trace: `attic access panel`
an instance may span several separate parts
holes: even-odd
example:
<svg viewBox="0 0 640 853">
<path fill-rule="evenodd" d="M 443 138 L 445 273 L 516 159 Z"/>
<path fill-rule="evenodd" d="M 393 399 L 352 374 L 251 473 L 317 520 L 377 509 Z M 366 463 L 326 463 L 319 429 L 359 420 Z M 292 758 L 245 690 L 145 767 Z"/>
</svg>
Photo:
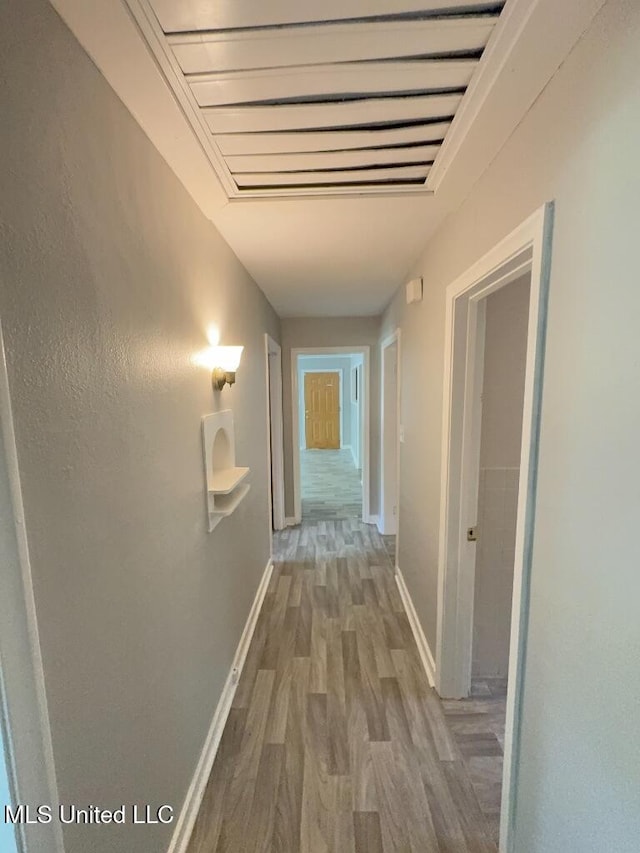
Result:
<svg viewBox="0 0 640 853">
<path fill-rule="evenodd" d="M 258 0 L 127 0 L 230 198 L 380 192 L 425 192 L 431 169 L 477 69 L 504 5 L 504 1 L 406 0 Z"/>
</svg>

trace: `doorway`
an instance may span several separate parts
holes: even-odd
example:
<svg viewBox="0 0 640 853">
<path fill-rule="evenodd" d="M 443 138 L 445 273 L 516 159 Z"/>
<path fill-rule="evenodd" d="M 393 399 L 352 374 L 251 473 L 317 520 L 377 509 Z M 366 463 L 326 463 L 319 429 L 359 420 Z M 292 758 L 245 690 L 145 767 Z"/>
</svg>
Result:
<svg viewBox="0 0 640 853">
<path fill-rule="evenodd" d="M 267 421 L 268 443 L 267 449 L 270 478 L 269 498 L 270 502 L 270 532 L 285 529 L 284 473 L 283 411 L 282 402 L 282 362 L 280 345 L 265 333 L 266 382 L 267 388 Z"/>
<path fill-rule="evenodd" d="M 60 822 L 4 824 L 4 806 L 47 804 L 55 811 L 58 801 L 54 763 L 32 583 L 29 549 L 25 525 L 18 459 L 2 330 L 0 325 L 0 567 L 0 717 L 0 850 L 10 853 L 38 853 L 63 851 Z"/>
<path fill-rule="evenodd" d="M 4 726 L 0 723 L 0 849 L 5 853 L 17 853 L 17 842 L 15 829 L 10 822 L 4 821 L 5 807 L 16 808 L 16 799 L 11 792 L 12 786 L 9 771 L 9 763 L 8 740 L 5 736 L 3 730 Z"/>
<path fill-rule="evenodd" d="M 474 619 L 478 543 L 498 503 L 502 509 L 496 525 L 504 525 L 507 467 L 517 468 L 517 489 L 513 470 L 510 474 L 509 492 L 514 492 L 509 509 L 515 523 L 512 550 L 501 541 L 497 548 L 502 565 L 507 564 L 512 575 L 511 615 L 506 656 L 507 681 L 499 816 L 500 851 L 511 851 L 514 802 L 514 779 L 517 774 L 519 747 L 519 714 L 527 624 L 529 579 L 535 507 L 535 492 L 553 207 L 547 204 L 446 289 L 446 305 L 442 472 L 436 663 L 436 688 L 442 698 L 461 699 L 475 693 L 472 682 L 474 658 L 481 652 Z M 506 470 L 488 475 L 501 480 L 501 495 L 491 499 L 491 509 L 479 502 L 481 470 L 484 364 L 488 298 L 520 280 L 527 276 L 529 283 L 523 387 L 520 398 L 521 434 L 516 453 L 516 464 L 496 466 Z M 479 590 L 486 596 L 486 579 L 479 579 Z M 483 511 L 483 524 L 478 524 L 478 509 Z"/>
<path fill-rule="evenodd" d="M 342 422 L 343 410 L 340 401 L 344 385 L 342 370 L 331 371 L 301 368 L 302 376 L 305 450 L 340 450 L 343 433 Z"/>
<path fill-rule="evenodd" d="M 329 348 L 292 350 L 292 405 L 295 524 L 305 520 L 324 520 L 356 518 L 369 522 L 369 418 L 368 411 L 369 377 L 369 347 L 339 347 Z"/>
<path fill-rule="evenodd" d="M 398 544 L 399 522 L 399 500 L 400 440 L 401 436 L 400 415 L 401 374 L 400 367 L 400 329 L 382 341 L 381 348 L 381 476 L 378 527 L 393 565 L 397 565 L 396 557 Z"/>
<path fill-rule="evenodd" d="M 530 290 L 530 271 L 483 299 L 478 308 L 485 314 L 481 321 L 484 326 L 484 348 L 481 378 L 480 436 L 477 509 L 476 514 L 472 657 L 472 688 L 483 689 L 496 696 L 505 696 L 508 673 L 518 493 Z"/>
</svg>

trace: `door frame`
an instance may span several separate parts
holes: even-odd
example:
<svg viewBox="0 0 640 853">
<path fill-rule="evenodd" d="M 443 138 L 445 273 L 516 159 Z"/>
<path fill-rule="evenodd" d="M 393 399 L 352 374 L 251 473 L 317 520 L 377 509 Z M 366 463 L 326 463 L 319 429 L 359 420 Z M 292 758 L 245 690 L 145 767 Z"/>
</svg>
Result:
<svg viewBox="0 0 640 853">
<path fill-rule="evenodd" d="M 353 424 L 352 427 L 352 444 L 351 448 L 354 464 L 359 471 L 362 466 L 362 449 L 360 446 L 361 431 L 360 426 L 363 418 L 362 393 L 360 390 L 362 385 L 363 367 L 362 360 L 351 367 L 350 379 L 351 387 L 351 393 L 350 397 L 352 408 L 351 416 L 353 420 L 353 407 L 354 403 L 357 417 L 357 437 L 358 443 L 356 455 L 353 444 Z M 354 389 L 358 389 L 358 393 L 354 400 Z"/>
<path fill-rule="evenodd" d="M 282 363 L 281 346 L 265 332 L 265 361 L 266 379 L 267 453 L 269 477 L 269 528 L 270 542 L 272 547 L 272 532 L 286 528 L 285 514 L 284 477 L 284 449 Z"/>
<path fill-rule="evenodd" d="M 293 478 L 294 500 L 294 524 L 300 524 L 302 519 L 300 471 L 299 401 L 298 364 L 300 356 L 327 355 L 361 355 L 363 359 L 363 375 L 362 390 L 364 394 L 360 427 L 360 440 L 362 467 L 362 515 L 364 523 L 375 523 L 370 514 L 370 346 L 361 346 L 291 348 L 292 429 Z"/>
<path fill-rule="evenodd" d="M 0 521 L 0 547 L 4 556 L 3 569 L 0 579 L 0 725 L 2 725 L 10 787 L 14 800 L 13 804 L 50 805 L 55 816 L 59 804 L 57 784 L 32 577 L 7 365 L 1 323 L 0 325 L 0 506 L 2 510 Z M 55 818 L 48 824 L 17 824 L 16 841 L 20 853 L 65 853 L 61 824 Z"/>
<path fill-rule="evenodd" d="M 344 429 L 343 395 L 344 385 L 344 372 L 343 368 L 332 368 L 326 369 L 316 368 L 310 369 L 302 367 L 299 372 L 302 377 L 302 386 L 299 390 L 300 397 L 304 402 L 304 375 L 310 373 L 339 373 L 339 386 L 338 390 L 339 406 L 339 449 L 347 449 L 343 443 Z M 300 449 L 306 449 L 306 423 L 305 426 L 305 435 L 304 446 L 301 442 Z M 300 439 L 302 443 L 302 435 Z"/>
<path fill-rule="evenodd" d="M 436 691 L 445 698 L 460 698 L 468 694 L 471 669 L 475 546 L 466 541 L 466 528 L 476 522 L 479 440 L 478 387 L 481 377 L 477 358 L 483 341 L 483 299 L 530 270 L 531 276 L 519 488 L 506 715 L 500 839 L 500 853 L 512 853 L 516 779 L 518 770 L 521 707 L 528 622 L 530 578 L 536 501 L 536 486 L 545 339 L 553 225 L 553 203 L 546 203 L 446 289 L 445 357 L 443 407 L 442 454 L 436 661 Z"/>
<path fill-rule="evenodd" d="M 381 435 L 380 458 L 380 498 L 378 522 L 378 529 L 382 535 L 396 534 L 396 563 L 398 548 L 400 501 L 400 446 L 401 424 L 401 392 L 402 380 L 401 357 L 401 330 L 397 327 L 394 332 L 381 341 Z M 391 450 L 396 455 L 396 475 L 395 479 L 396 509 L 395 520 L 387 518 L 385 510 L 388 502 L 387 495 L 388 484 L 385 476 L 387 455 L 390 450 L 386 445 L 386 432 L 389 420 L 388 402 L 391 398 L 395 401 L 396 440 L 395 445 Z M 396 387 L 387 392 L 385 381 L 385 369 L 389 348 L 396 346 L 397 371 L 396 376 Z"/>
</svg>

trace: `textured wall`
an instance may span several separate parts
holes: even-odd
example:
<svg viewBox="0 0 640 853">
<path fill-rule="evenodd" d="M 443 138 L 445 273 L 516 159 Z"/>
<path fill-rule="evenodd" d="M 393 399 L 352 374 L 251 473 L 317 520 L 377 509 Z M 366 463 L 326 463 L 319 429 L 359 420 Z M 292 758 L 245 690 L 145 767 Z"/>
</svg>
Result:
<svg viewBox="0 0 640 853">
<path fill-rule="evenodd" d="M 264 331 L 279 339 L 279 322 L 264 297 L 211 224 L 203 216 L 46 0 L 9 0 L 0 7 L 1 155 L 3 178 L 1 197 L 0 309 L 5 337 L 58 781 L 63 803 L 111 805 L 135 802 L 181 806 L 269 552 L 266 455 Z M 252 490 L 238 512 L 207 534 L 199 421 L 204 413 L 231 406 L 235 410 L 237 462 L 251 467 Z M 171 827 L 67 827 L 67 853 L 149 853 L 166 850 Z M 217 322 L 224 342 L 246 345 L 236 387 L 214 397 L 207 372 L 191 364 L 192 354 L 206 345 L 205 328 Z"/>
<path fill-rule="evenodd" d="M 399 291 L 383 320 L 385 333 L 401 323 L 403 336 L 403 424 L 400 565 L 430 643 L 435 652 L 445 287 L 549 198 L 556 200 L 529 624 L 522 716 L 521 760 L 517 780 L 516 853 L 633 853 L 640 837 L 640 741 L 637 736 L 640 702 L 637 662 L 640 657 L 639 576 L 640 456 L 636 448 L 640 422 L 638 317 L 640 313 L 637 252 L 640 130 L 640 4 L 631 0 L 609 1 L 458 211 L 442 225 L 411 272 L 425 277 L 425 300 L 418 306 L 405 306 Z"/>
<path fill-rule="evenodd" d="M 377 514 L 379 487 L 380 408 L 379 381 L 379 339 L 380 317 L 351 318 L 286 318 L 282 320 L 283 397 L 284 415 L 284 447 L 286 515 L 291 518 L 294 514 L 292 437 L 291 372 L 291 348 L 370 346 L 370 513 Z"/>
</svg>

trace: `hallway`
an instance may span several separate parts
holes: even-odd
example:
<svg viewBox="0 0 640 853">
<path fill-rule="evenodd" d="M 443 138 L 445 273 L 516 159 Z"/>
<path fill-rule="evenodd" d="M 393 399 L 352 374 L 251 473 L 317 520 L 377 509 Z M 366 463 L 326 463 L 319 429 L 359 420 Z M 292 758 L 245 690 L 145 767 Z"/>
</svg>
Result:
<svg viewBox="0 0 640 853">
<path fill-rule="evenodd" d="M 418 853 L 493 853 L 496 849 L 501 758 L 499 698 L 494 698 L 486 684 L 478 685 L 473 698 L 464 702 L 441 702 L 428 685 L 383 542 L 375 527 L 351 520 L 308 523 L 277 535 L 273 574 L 190 843 L 189 853 L 224 851 L 284 851 L 288 853 L 365 853 L 411 851 Z"/>
</svg>

